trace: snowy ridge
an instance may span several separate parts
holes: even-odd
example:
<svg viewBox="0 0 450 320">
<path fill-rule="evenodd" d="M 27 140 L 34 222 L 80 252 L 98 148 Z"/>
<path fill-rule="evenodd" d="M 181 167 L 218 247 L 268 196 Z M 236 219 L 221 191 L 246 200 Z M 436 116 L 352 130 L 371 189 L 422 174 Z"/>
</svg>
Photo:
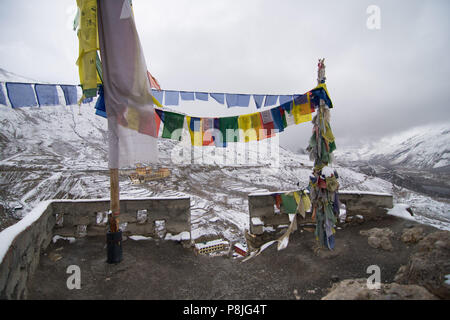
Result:
<svg viewBox="0 0 450 320">
<path fill-rule="evenodd" d="M 450 166 L 450 122 L 428 125 L 413 128 L 402 133 L 392 136 L 388 136 L 371 145 L 356 149 L 350 149 L 342 151 L 337 151 L 337 155 L 344 157 L 352 161 L 368 161 L 377 162 L 394 166 L 399 165 L 411 168 L 434 169 Z"/>
<path fill-rule="evenodd" d="M 16 82 L 33 83 L 37 83 L 38 81 L 28 78 L 21 76 L 0 68 L 0 82 Z"/>
</svg>

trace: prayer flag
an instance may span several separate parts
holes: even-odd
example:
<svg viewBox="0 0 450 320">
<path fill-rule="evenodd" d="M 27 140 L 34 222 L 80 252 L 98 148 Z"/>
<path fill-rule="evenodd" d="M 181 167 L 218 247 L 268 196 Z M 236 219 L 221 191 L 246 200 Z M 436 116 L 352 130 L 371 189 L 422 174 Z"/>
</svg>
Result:
<svg viewBox="0 0 450 320">
<path fill-rule="evenodd" d="M 73 85 L 62 85 L 60 86 L 64 94 L 66 105 L 73 105 L 77 104 L 77 87 Z"/>
<path fill-rule="evenodd" d="M 261 118 L 262 130 L 261 132 L 260 130 L 260 139 L 264 139 L 272 137 L 275 135 L 275 128 L 274 121 L 273 119 L 271 110 L 266 110 L 260 113 Z"/>
<path fill-rule="evenodd" d="M 56 86 L 54 85 L 40 84 L 36 84 L 35 87 L 36 94 L 37 96 L 38 102 L 40 106 L 55 105 L 59 104 L 58 94 L 57 93 Z"/>
<path fill-rule="evenodd" d="M 237 95 L 238 97 L 237 106 L 242 107 L 249 107 L 250 95 L 246 94 L 239 94 Z"/>
<path fill-rule="evenodd" d="M 297 209 L 297 203 L 292 193 L 288 193 L 286 194 L 281 194 L 281 212 L 283 213 L 292 214 L 296 213 Z"/>
<path fill-rule="evenodd" d="M 258 109 L 261 108 L 265 95 L 253 95 L 253 99 L 254 97 L 255 104 Z"/>
<path fill-rule="evenodd" d="M 278 107 L 270 109 L 274 125 L 274 128 L 279 132 L 283 132 L 285 127 L 285 123 L 283 120 L 283 115 L 285 115 L 281 113 L 280 109 L 283 110 L 279 107 Z"/>
<path fill-rule="evenodd" d="M 195 92 L 195 98 L 198 100 L 204 101 L 208 101 L 208 93 L 202 92 Z"/>
<path fill-rule="evenodd" d="M 36 101 L 35 94 L 31 84 L 19 83 L 6 83 L 7 94 L 13 108 L 26 107 L 36 106 L 38 105 Z"/>
<path fill-rule="evenodd" d="M 98 5 L 96 0 L 85 0 L 83 1 L 77 1 L 81 13 L 80 16 L 79 29 L 77 33 L 79 40 L 79 55 L 76 63 L 79 67 L 79 76 L 84 98 L 95 97 L 97 94 L 97 84 L 102 83 L 97 70 L 97 60 L 98 40 L 97 19 Z"/>
<path fill-rule="evenodd" d="M 269 106 L 276 105 L 278 100 L 278 95 L 267 95 L 266 97 L 264 106 Z"/>
<path fill-rule="evenodd" d="M 253 114 L 248 114 L 239 116 L 238 120 L 239 124 L 239 129 L 243 131 L 243 142 L 247 142 L 255 140 L 259 140 L 259 130 L 261 127 L 261 121 L 259 113 L 251 113 Z"/>
<path fill-rule="evenodd" d="M 194 93 L 195 92 L 190 92 L 180 91 L 180 96 L 182 100 L 187 101 L 193 101 L 195 100 Z"/>
<path fill-rule="evenodd" d="M 239 131 L 238 116 L 235 116 L 231 117 L 226 117 L 220 118 L 218 119 L 219 125 L 219 129 L 222 134 L 223 144 L 224 148 L 226 146 L 227 142 L 239 142 Z"/>
<path fill-rule="evenodd" d="M 298 124 L 304 122 L 310 121 L 312 120 L 311 109 L 310 99 L 308 94 L 299 97 L 295 99 L 294 98 L 292 112 L 294 119 L 295 124 Z"/>
<path fill-rule="evenodd" d="M 238 101 L 238 97 L 237 94 L 228 94 L 227 92 L 226 96 L 227 106 L 228 108 L 232 107 L 237 106 Z"/>
<path fill-rule="evenodd" d="M 202 123 L 201 118 L 185 116 L 188 124 L 188 127 L 191 138 L 191 144 L 194 146 L 202 146 L 203 137 L 201 125 Z"/>
<path fill-rule="evenodd" d="M 202 122 L 203 142 L 202 146 L 209 146 L 214 145 L 214 118 L 202 118 Z"/>
<path fill-rule="evenodd" d="M 151 88 L 154 88 L 158 90 L 161 90 L 160 86 L 157 80 L 153 77 L 149 71 L 147 71 L 147 75 L 151 85 Z"/>
<path fill-rule="evenodd" d="M 293 100 L 293 96 L 291 95 L 280 95 L 279 97 L 279 101 L 280 105 L 281 105 L 288 102 Z"/>
<path fill-rule="evenodd" d="M 153 106 L 153 98 L 151 94 L 151 85 L 147 73 L 146 63 L 135 24 L 133 13 L 127 0 L 120 0 L 116 1 L 98 1 L 98 32 L 100 45 L 105 104 L 108 122 L 109 156 L 109 168 L 116 168 L 134 165 L 139 162 L 157 162 L 157 123 Z"/>
<path fill-rule="evenodd" d="M 164 126 L 162 136 L 162 138 L 172 139 L 176 140 L 181 141 L 182 135 L 182 131 L 184 123 L 184 119 L 185 117 L 184 115 L 166 111 L 165 113 L 164 111 L 164 120 L 163 118 Z"/>
<path fill-rule="evenodd" d="M 223 104 L 224 104 L 225 99 L 224 94 L 225 93 L 210 93 L 210 96 L 218 102 L 218 103 Z"/>
<path fill-rule="evenodd" d="M 96 115 L 103 116 L 101 117 L 107 118 L 106 109 L 104 99 L 104 94 L 103 85 L 100 85 L 98 91 L 98 99 L 97 99 L 95 107 L 96 111 Z"/>
<path fill-rule="evenodd" d="M 163 104 L 163 101 L 164 91 L 161 90 L 161 91 L 153 89 L 151 90 L 152 92 L 152 96 L 161 104 Z"/>
<path fill-rule="evenodd" d="M 173 105 L 178 106 L 179 104 L 179 92 L 177 91 L 167 91 L 166 89 L 165 94 L 165 105 Z"/>
</svg>

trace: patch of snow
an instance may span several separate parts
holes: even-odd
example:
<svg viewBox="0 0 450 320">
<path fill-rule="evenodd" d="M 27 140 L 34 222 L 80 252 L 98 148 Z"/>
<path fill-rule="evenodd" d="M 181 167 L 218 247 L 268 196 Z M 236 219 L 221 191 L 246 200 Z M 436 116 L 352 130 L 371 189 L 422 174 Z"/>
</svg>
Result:
<svg viewBox="0 0 450 320">
<path fill-rule="evenodd" d="M 176 241 L 189 240 L 191 239 L 191 235 L 187 230 L 176 235 L 172 235 L 171 233 L 167 233 L 165 237 L 165 240 L 171 240 Z"/>
<path fill-rule="evenodd" d="M 251 220 L 253 225 L 257 226 L 259 225 L 263 225 L 263 224 L 262 220 L 258 217 L 252 217 Z"/>
<path fill-rule="evenodd" d="M 399 204 L 395 204 L 393 208 L 388 210 L 387 214 L 395 216 L 405 219 L 410 220 L 415 220 L 413 216 L 405 209 L 409 208 L 410 207 L 406 204 L 405 204 L 397 203 Z"/>
<path fill-rule="evenodd" d="M 151 237 L 147 237 L 140 235 L 133 235 L 129 236 L 130 239 L 136 241 L 146 240 L 150 240 L 152 239 Z"/>
<path fill-rule="evenodd" d="M 65 237 L 57 235 L 56 235 L 52 238 L 52 242 L 55 243 L 59 240 L 60 240 L 60 239 L 69 241 L 69 243 L 73 243 L 77 240 L 73 237 Z"/>
</svg>

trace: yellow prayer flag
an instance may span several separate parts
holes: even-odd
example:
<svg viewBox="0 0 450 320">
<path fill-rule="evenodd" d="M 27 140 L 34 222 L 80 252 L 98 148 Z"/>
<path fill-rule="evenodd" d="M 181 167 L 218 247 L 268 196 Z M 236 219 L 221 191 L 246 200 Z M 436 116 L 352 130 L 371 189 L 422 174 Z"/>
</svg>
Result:
<svg viewBox="0 0 450 320">
<path fill-rule="evenodd" d="M 261 126 L 261 122 L 260 118 L 259 113 L 251 113 L 253 114 L 248 114 L 239 116 L 238 121 L 238 123 L 239 129 L 243 131 L 243 134 L 244 142 L 255 141 L 253 140 L 258 140 L 259 136 L 259 130 Z"/>
<path fill-rule="evenodd" d="M 191 138 L 191 144 L 194 146 L 202 146 L 203 144 L 203 139 L 202 124 L 202 120 L 198 121 L 198 128 L 193 128 L 198 130 L 192 130 L 191 125 L 191 118 L 190 116 L 186 116 L 187 128 L 188 126 L 190 136 Z"/>
<path fill-rule="evenodd" d="M 79 43 L 79 56 L 76 63 L 79 67 L 80 82 L 84 91 L 89 90 L 97 90 L 97 84 L 101 83 L 100 78 L 97 72 L 96 61 L 97 53 L 96 53 L 99 48 L 98 42 L 97 25 L 97 0 L 77 0 L 77 4 L 80 9 L 81 15 L 78 33 Z"/>
<path fill-rule="evenodd" d="M 310 97 L 311 96 L 307 95 L 307 102 L 303 104 L 297 105 L 295 103 L 295 99 L 293 100 L 293 104 L 292 113 L 294 116 L 295 124 L 304 123 L 302 122 L 312 121 L 312 115 L 310 101 Z"/>
</svg>

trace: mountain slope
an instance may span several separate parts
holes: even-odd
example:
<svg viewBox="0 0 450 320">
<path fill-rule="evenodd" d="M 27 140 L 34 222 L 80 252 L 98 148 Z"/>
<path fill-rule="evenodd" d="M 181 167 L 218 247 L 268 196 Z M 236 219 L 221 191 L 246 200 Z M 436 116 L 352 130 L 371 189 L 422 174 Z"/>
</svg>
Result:
<svg viewBox="0 0 450 320">
<path fill-rule="evenodd" d="M 386 137 L 368 146 L 341 151 L 338 151 L 339 156 L 347 158 L 350 161 L 365 161 L 398 167 L 402 167 L 420 169 L 442 169 L 450 167 L 450 122 L 445 123 L 422 126 L 410 129 L 402 133 Z"/>
<path fill-rule="evenodd" d="M 0 121 L 2 129 L 0 135 L 0 202 L 9 209 L 19 202 L 23 207 L 18 216 L 26 215 L 41 200 L 54 199 L 109 198 L 109 174 L 107 163 L 106 119 L 94 115 L 94 102 L 80 106 L 56 106 L 13 109 L 9 106 L 0 105 Z M 159 139 L 158 144 L 160 162 L 152 168 L 169 167 L 172 174 L 165 179 L 138 185 L 132 184 L 125 171 L 120 174 L 120 198 L 131 198 L 167 196 L 191 196 L 192 234 L 193 239 L 222 237 L 231 240 L 242 241 L 244 231 L 248 226 L 248 193 L 297 189 L 297 182 L 302 188 L 307 186 L 313 163 L 304 155 L 298 155 L 280 148 L 278 155 L 279 166 L 272 166 L 264 159 L 245 165 L 225 165 L 217 160 L 232 149 L 193 147 L 194 161 L 179 163 L 180 150 L 191 155 L 191 147 L 173 140 Z M 339 165 L 334 165 L 339 173 L 341 189 L 389 193 L 396 193 L 398 189 L 389 182 Z M 402 189 L 403 194 L 395 200 L 401 202 L 408 197 L 408 203 L 415 203 L 414 211 L 428 223 L 450 229 L 450 217 L 443 216 L 441 212 L 448 212 L 450 206 Z M 249 158 L 257 158 L 257 149 L 269 141 L 251 144 L 243 144 Z"/>
</svg>

